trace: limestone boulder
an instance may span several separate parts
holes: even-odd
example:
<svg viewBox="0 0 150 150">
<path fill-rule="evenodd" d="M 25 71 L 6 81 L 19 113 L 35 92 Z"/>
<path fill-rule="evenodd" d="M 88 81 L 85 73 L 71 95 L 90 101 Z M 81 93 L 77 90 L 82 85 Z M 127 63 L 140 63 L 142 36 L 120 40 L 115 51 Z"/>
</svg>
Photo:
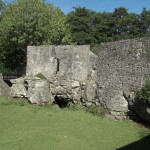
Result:
<svg viewBox="0 0 150 150">
<path fill-rule="evenodd" d="M 50 87 L 48 82 L 46 81 L 48 80 L 42 80 L 38 78 L 33 78 L 35 79 L 25 79 L 27 94 L 28 99 L 30 103 L 38 104 L 47 103 L 52 103 L 53 101 L 52 95 L 51 95 L 50 91 Z"/>
<path fill-rule="evenodd" d="M 15 97 L 20 98 L 18 97 L 23 97 L 27 98 L 30 103 L 40 104 L 45 103 L 51 103 L 53 102 L 53 98 L 50 92 L 50 86 L 48 81 L 47 80 L 43 80 L 37 77 L 31 76 L 25 76 L 24 78 L 20 78 L 12 80 L 11 79 L 12 84 L 11 91 L 12 96 Z"/>
<path fill-rule="evenodd" d="M 118 93 L 116 95 L 112 96 L 110 100 L 107 104 L 107 107 L 112 110 L 118 112 L 127 112 L 128 110 L 128 103 L 126 99 L 124 97 L 122 93 L 122 91 L 118 91 Z"/>
<path fill-rule="evenodd" d="M 17 98 L 23 97 L 27 97 L 27 92 L 25 87 L 24 80 L 23 78 L 17 78 L 19 79 L 15 79 L 11 80 L 12 85 L 11 89 L 11 93 L 12 97 Z"/>
</svg>

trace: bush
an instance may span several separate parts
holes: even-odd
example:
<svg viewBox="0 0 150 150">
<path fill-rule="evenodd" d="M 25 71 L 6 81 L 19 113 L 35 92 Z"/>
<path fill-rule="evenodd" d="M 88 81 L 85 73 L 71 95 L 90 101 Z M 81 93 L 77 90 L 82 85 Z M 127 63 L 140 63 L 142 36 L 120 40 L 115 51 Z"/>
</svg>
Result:
<svg viewBox="0 0 150 150">
<path fill-rule="evenodd" d="M 7 69 L 1 61 L 0 63 L 0 73 L 9 73 L 7 74 L 12 73 L 17 73 L 17 70 L 14 69 L 14 70 L 8 68 Z"/>
<path fill-rule="evenodd" d="M 150 103 L 150 81 L 147 81 L 144 87 L 138 92 L 137 93 L 137 99 L 141 100 L 142 101 Z"/>
</svg>

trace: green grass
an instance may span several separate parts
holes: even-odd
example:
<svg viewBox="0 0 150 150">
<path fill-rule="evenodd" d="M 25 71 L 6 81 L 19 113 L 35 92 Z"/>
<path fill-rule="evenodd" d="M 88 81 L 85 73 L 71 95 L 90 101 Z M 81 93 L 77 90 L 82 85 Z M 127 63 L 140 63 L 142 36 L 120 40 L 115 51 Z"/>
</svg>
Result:
<svg viewBox="0 0 150 150">
<path fill-rule="evenodd" d="M 61 109 L 55 106 L 47 106 L 43 107 L 34 105 L 27 104 L 24 100 L 15 102 L 11 99 L 7 99 L 3 97 L 0 97 L 0 150 L 114 150 L 124 146 L 140 139 L 149 134 L 150 134 L 150 130 L 140 126 L 130 121 L 116 121 L 106 118 L 102 118 L 80 110 L 76 111 L 71 110 L 67 109 Z"/>
<path fill-rule="evenodd" d="M 34 76 L 38 77 L 43 80 L 47 80 L 47 79 L 42 73 L 38 73 Z"/>
</svg>

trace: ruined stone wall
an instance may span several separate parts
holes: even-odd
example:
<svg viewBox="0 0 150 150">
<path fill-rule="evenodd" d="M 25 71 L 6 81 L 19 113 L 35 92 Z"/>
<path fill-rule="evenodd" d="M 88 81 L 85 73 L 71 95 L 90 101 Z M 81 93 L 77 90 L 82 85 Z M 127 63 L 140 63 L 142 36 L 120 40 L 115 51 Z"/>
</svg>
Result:
<svg viewBox="0 0 150 150">
<path fill-rule="evenodd" d="M 31 103 L 53 103 L 57 96 L 60 100 L 65 99 L 69 99 L 75 102 L 81 102 L 87 106 L 89 106 L 94 103 L 99 106 L 100 105 L 104 106 L 110 109 L 111 115 L 118 119 L 123 119 L 129 111 L 128 106 L 133 102 L 129 102 L 129 98 L 130 99 L 134 100 L 134 96 L 135 92 L 141 89 L 145 83 L 147 79 L 150 79 L 150 38 L 143 38 L 139 39 L 132 39 L 106 43 L 102 43 L 98 55 L 98 57 L 90 51 L 90 46 L 77 46 L 73 45 L 59 46 L 29 46 L 27 49 L 27 65 L 26 76 L 22 78 L 13 80 L 11 81 L 13 85 L 11 89 L 13 97 L 24 97 L 28 98 Z M 42 73 L 48 80 L 44 81 L 34 76 L 39 73 Z"/>
<path fill-rule="evenodd" d="M 27 75 L 35 75 L 39 73 L 41 73 L 45 75 L 48 79 L 53 81 L 56 76 L 62 79 L 73 80 L 78 80 L 83 82 L 86 81 L 88 72 L 89 72 L 90 62 L 90 47 L 88 46 L 75 46 L 68 45 L 64 46 L 29 46 L 27 49 Z"/>
<path fill-rule="evenodd" d="M 143 38 L 139 39 L 132 39 L 106 43 L 101 44 L 101 46 L 100 50 L 98 54 L 98 63 L 97 67 L 98 73 L 98 92 L 100 103 L 105 106 L 116 112 L 121 112 L 119 111 L 127 112 L 128 110 L 128 104 L 125 98 L 126 97 L 128 97 L 131 92 L 136 92 L 134 91 L 140 90 L 145 83 L 146 79 L 150 77 L 150 38 Z"/>
<path fill-rule="evenodd" d="M 10 87 L 3 81 L 3 77 L 1 73 L 0 74 L 0 96 L 5 96 L 3 95 L 8 96 L 10 95 Z"/>
<path fill-rule="evenodd" d="M 27 64 L 26 77 L 15 80 L 11 80 L 13 85 L 11 89 L 13 97 L 27 97 L 31 103 L 41 103 L 46 101 L 51 103 L 55 101 L 56 97 L 60 99 L 69 99 L 75 102 L 81 102 L 85 104 L 90 105 L 95 102 L 96 92 L 97 88 L 96 84 L 97 78 L 96 64 L 97 56 L 93 54 L 90 50 L 90 46 L 76 46 L 67 45 L 65 46 L 29 46 L 27 49 Z M 49 95 L 46 99 L 44 90 L 40 90 L 46 88 L 43 86 L 47 84 L 35 77 L 37 73 L 42 73 L 47 79 L 49 91 Z"/>
</svg>

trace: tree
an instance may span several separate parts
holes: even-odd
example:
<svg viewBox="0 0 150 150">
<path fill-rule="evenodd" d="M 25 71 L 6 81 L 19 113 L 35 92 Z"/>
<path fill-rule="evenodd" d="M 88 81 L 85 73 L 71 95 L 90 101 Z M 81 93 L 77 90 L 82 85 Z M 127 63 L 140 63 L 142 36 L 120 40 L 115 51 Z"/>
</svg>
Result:
<svg viewBox="0 0 150 150">
<path fill-rule="evenodd" d="M 1 12 L 4 8 L 5 7 L 5 3 L 1 0 L 0 1 L 0 14 Z"/>
<path fill-rule="evenodd" d="M 144 87 L 139 91 L 138 90 L 136 97 L 137 95 L 137 99 L 142 101 L 146 103 L 149 103 L 150 105 L 150 81 L 148 81 L 150 80 L 146 81 L 146 83 Z"/>
<path fill-rule="evenodd" d="M 67 15 L 67 22 L 70 24 L 72 36 L 73 42 L 79 45 L 88 44 L 90 44 L 92 40 L 91 33 L 91 11 L 87 9 L 84 7 L 78 7 L 73 9 L 75 10 L 71 12 Z"/>
<path fill-rule="evenodd" d="M 31 45 L 54 44 L 58 45 L 59 44 L 66 44 L 71 42 L 70 31 L 69 26 L 66 22 L 66 16 L 57 8 L 55 8 L 51 5 L 46 3 L 42 0 L 16 0 L 18 1 L 14 2 L 7 6 L 3 13 L 3 17 L 1 22 L 0 25 L 0 52 L 1 58 L 5 65 L 6 66 L 12 69 L 17 68 L 15 67 L 25 66 L 26 64 L 26 50 L 27 46 Z"/>
<path fill-rule="evenodd" d="M 128 29 L 127 22 L 126 17 L 127 19 L 128 13 L 128 12 L 126 8 L 122 7 L 118 8 L 115 8 L 115 9 L 112 16 L 113 16 L 114 24 L 115 25 L 114 28 L 114 34 L 115 40 L 124 39 L 126 38 L 126 34 Z"/>
<path fill-rule="evenodd" d="M 126 32 L 126 38 L 137 38 L 141 36 L 139 26 L 140 22 L 139 19 L 139 15 L 134 13 L 131 13 L 127 15 L 125 19 L 126 21 L 125 20 L 127 29 Z"/>
<path fill-rule="evenodd" d="M 5 3 L 1 0 L 0 1 L 0 22 L 2 18 L 2 13 L 5 7 Z"/>
<path fill-rule="evenodd" d="M 112 13 L 105 12 L 101 13 L 99 13 L 95 12 L 95 13 L 92 17 L 92 24 L 93 36 L 96 42 L 96 44 L 100 44 L 101 42 L 105 42 L 112 41 L 113 39 L 112 35 L 113 31 L 112 31 L 114 24 L 112 18 Z"/>
<path fill-rule="evenodd" d="M 143 8 L 143 10 L 141 14 L 140 15 L 140 27 L 141 35 L 144 36 L 149 36 L 150 34 L 150 10 L 148 10 L 145 8 Z"/>
</svg>

